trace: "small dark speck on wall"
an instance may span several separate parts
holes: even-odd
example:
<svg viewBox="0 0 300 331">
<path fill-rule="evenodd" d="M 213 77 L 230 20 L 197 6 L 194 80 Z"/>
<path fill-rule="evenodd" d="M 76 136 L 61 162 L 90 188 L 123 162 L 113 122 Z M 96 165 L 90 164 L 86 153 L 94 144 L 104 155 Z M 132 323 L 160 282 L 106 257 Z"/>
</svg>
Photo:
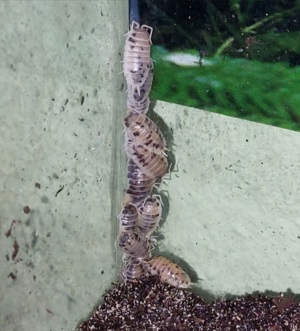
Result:
<svg viewBox="0 0 300 331">
<path fill-rule="evenodd" d="M 31 210 L 29 206 L 25 206 L 23 207 L 23 211 L 25 214 L 29 214 Z"/>
<path fill-rule="evenodd" d="M 18 254 L 20 246 L 19 245 L 16 239 L 14 239 L 13 246 L 14 249 L 12 253 L 12 260 L 16 260 L 15 259 Z"/>
<path fill-rule="evenodd" d="M 64 185 L 56 192 L 55 197 L 57 197 L 60 192 L 64 189 Z"/>
<path fill-rule="evenodd" d="M 8 276 L 8 278 L 12 278 L 14 280 L 18 277 L 13 273 L 11 272 Z"/>
</svg>

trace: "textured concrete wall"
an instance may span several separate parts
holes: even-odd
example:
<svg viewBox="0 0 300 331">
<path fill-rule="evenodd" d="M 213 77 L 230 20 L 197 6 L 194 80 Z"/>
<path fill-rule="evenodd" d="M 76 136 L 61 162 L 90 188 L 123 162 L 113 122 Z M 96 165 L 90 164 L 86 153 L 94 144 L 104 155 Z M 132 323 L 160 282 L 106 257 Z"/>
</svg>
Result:
<svg viewBox="0 0 300 331">
<path fill-rule="evenodd" d="M 167 137 L 173 131 L 173 150 L 177 164 L 170 180 L 166 180 L 162 188 L 168 191 L 169 199 L 165 204 L 169 210 L 168 215 L 161 229 L 161 233 L 165 238 L 159 247 L 162 252 L 183 260 L 192 267 L 199 277 L 198 286 L 217 294 L 242 294 L 255 291 L 285 291 L 289 288 L 296 293 L 300 293 L 299 277 L 300 267 L 299 253 L 300 235 L 300 134 L 295 132 L 224 116 L 195 109 L 158 102 L 155 109 L 165 123 Z"/>
<path fill-rule="evenodd" d="M 124 111 L 124 91 L 120 90 L 123 79 L 120 61 L 128 19 L 128 1 L 13 1 L 0 3 L 0 49 L 0 111 L 1 115 L 0 164 L 0 232 L 0 330 L 71 330 L 81 317 L 85 317 L 117 275 L 111 229 L 111 204 L 118 184 L 112 181 L 112 171 L 117 164 L 120 145 L 121 127 L 120 112 Z M 13 220 L 17 220 L 10 235 L 6 234 Z M 32 211 L 28 214 L 23 212 L 23 206 L 29 206 Z"/>
</svg>

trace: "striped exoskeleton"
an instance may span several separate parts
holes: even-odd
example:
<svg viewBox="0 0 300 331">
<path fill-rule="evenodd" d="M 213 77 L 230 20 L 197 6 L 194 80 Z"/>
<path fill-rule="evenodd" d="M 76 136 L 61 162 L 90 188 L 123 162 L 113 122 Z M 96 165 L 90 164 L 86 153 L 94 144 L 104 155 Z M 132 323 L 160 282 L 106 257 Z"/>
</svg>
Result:
<svg viewBox="0 0 300 331">
<path fill-rule="evenodd" d="M 165 154 L 157 153 L 153 152 L 144 146 L 133 139 L 129 139 L 125 134 L 125 146 L 124 144 L 125 151 L 129 159 L 132 159 L 135 165 L 139 167 L 147 177 L 154 179 L 158 179 L 163 177 L 167 173 L 168 169 L 168 162 L 167 158 Z"/>
<path fill-rule="evenodd" d="M 118 244 L 122 251 L 126 254 L 125 257 L 130 256 L 138 259 L 143 260 L 147 259 L 151 257 L 151 251 L 153 247 L 151 240 L 142 237 L 142 236 L 135 232 L 131 233 L 125 232 L 119 234 L 118 243 Z"/>
<path fill-rule="evenodd" d="M 128 257 L 130 258 L 125 259 L 125 262 L 122 268 L 122 272 L 121 273 L 122 279 L 126 282 L 130 282 L 134 281 L 138 279 L 145 274 L 145 268 L 143 262 L 138 259 L 133 257 Z"/>
<path fill-rule="evenodd" d="M 140 96 L 140 91 L 146 80 L 152 68 L 152 61 L 150 55 L 152 41 L 151 40 L 153 28 L 146 25 L 140 25 L 136 22 L 133 21 L 130 30 L 126 35 L 124 50 L 123 67 L 124 74 L 127 84 L 128 91 L 132 96 L 135 90 Z"/>
<path fill-rule="evenodd" d="M 144 84 L 141 86 L 139 91 L 135 90 L 137 89 L 132 89 L 132 87 L 128 86 L 127 93 L 127 108 L 130 112 L 141 113 L 146 113 L 148 110 L 150 105 L 150 101 L 149 96 L 151 90 L 153 78 L 153 65 L 151 62 L 151 67 L 148 75 L 146 79 Z"/>
<path fill-rule="evenodd" d="M 138 213 L 137 209 L 135 205 L 131 203 L 125 205 L 121 212 L 118 216 L 119 224 L 119 233 L 131 233 L 135 231 L 137 225 L 138 219 Z"/>
<path fill-rule="evenodd" d="M 155 178 L 151 178 L 144 174 L 144 172 L 131 160 L 129 160 L 128 165 L 128 169 L 127 176 L 129 183 L 128 189 L 126 191 L 124 199 L 124 204 L 132 203 L 138 206 L 141 204 L 150 193 L 154 185 L 156 180 Z"/>
<path fill-rule="evenodd" d="M 157 154 L 161 154 L 165 153 L 166 149 L 166 142 L 164 137 L 162 133 L 155 123 L 148 117 L 144 114 L 134 113 L 130 112 L 124 119 L 125 131 L 125 139 L 126 141 L 130 140 L 137 145 L 140 145 L 152 152 Z"/>
<path fill-rule="evenodd" d="M 182 288 L 187 288 L 191 286 L 191 281 L 189 276 L 184 272 L 182 268 L 175 263 L 166 258 L 161 256 L 157 256 L 152 259 L 144 264 L 151 275 L 158 275 L 161 281 L 169 284 L 175 287 Z"/>
<path fill-rule="evenodd" d="M 162 212 L 162 204 L 161 197 L 158 195 L 153 195 L 147 197 L 139 208 L 138 211 L 138 217 L 137 228 L 140 233 L 147 237 L 150 237 L 156 230 L 159 224 L 161 218 Z"/>
</svg>

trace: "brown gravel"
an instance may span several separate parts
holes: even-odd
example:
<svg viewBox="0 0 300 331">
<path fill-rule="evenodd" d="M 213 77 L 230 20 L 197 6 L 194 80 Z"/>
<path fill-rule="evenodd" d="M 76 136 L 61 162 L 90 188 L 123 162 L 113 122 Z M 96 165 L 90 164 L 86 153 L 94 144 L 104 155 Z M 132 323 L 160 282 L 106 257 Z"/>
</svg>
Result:
<svg viewBox="0 0 300 331">
<path fill-rule="evenodd" d="M 188 290 L 178 289 L 166 284 L 162 284 L 156 277 L 146 277 L 137 282 L 127 284 L 121 283 L 115 285 L 105 296 L 103 302 L 88 319 L 80 324 L 78 331 L 97 331 L 120 330 L 145 331 L 150 330 L 159 331 L 194 330 L 217 331 L 231 331 L 235 330 L 242 331 L 300 331 L 300 304 L 293 299 L 280 294 L 275 298 L 268 297 L 261 295 L 250 295 L 230 300 L 216 301 L 212 303 L 208 303 Z"/>
</svg>

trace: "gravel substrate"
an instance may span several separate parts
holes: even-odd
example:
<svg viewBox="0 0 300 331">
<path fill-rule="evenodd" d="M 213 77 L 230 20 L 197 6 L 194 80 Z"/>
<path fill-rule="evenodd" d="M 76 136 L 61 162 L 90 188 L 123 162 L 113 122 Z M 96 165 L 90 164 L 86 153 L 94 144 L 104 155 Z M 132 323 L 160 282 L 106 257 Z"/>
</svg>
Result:
<svg viewBox="0 0 300 331">
<path fill-rule="evenodd" d="M 142 331 L 153 330 L 157 331 L 180 330 L 231 331 L 235 330 L 244 331 L 254 331 L 258 330 L 267 331 L 300 331 L 300 304 L 293 298 L 279 295 L 275 298 L 268 297 L 261 295 L 251 295 L 229 300 L 216 301 L 212 303 L 208 303 L 188 290 L 179 289 L 162 283 L 154 277 L 146 277 L 134 283 L 123 284 L 125 283 L 116 284 L 105 296 L 103 302 L 89 318 L 78 326 L 80 331 L 94 331 L 123 330 Z"/>
</svg>

